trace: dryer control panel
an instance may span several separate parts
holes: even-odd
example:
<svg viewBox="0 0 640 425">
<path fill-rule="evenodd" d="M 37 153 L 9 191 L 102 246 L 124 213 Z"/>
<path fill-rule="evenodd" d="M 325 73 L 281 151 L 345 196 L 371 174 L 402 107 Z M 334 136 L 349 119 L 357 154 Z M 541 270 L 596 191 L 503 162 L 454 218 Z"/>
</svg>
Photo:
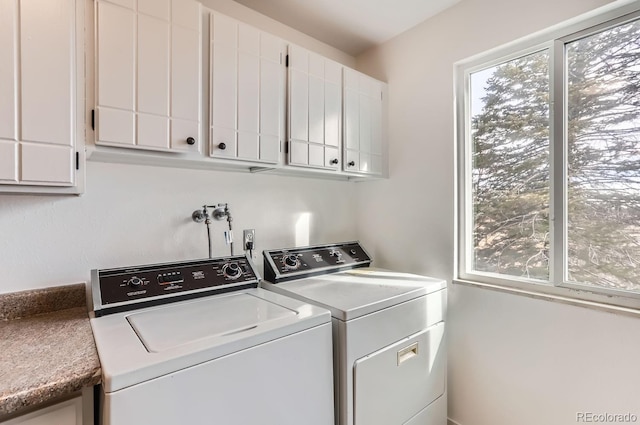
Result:
<svg viewBox="0 0 640 425">
<path fill-rule="evenodd" d="M 193 261 L 128 267 L 112 269 L 92 270 L 92 292 L 93 310 L 97 316 L 116 312 L 129 310 L 191 298 L 253 287 L 257 287 L 259 278 L 250 259 L 245 256 L 235 256 Z"/>
<path fill-rule="evenodd" d="M 263 251 L 265 280 L 274 283 L 331 273 L 361 267 L 368 267 L 372 260 L 358 241 L 306 247 L 302 247 Z"/>
</svg>

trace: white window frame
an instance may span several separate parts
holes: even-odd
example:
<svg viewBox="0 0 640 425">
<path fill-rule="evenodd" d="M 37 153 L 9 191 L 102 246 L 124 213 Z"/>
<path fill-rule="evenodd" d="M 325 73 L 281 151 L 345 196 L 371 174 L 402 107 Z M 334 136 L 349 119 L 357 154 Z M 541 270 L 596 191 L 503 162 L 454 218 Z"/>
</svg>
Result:
<svg viewBox="0 0 640 425">
<path fill-rule="evenodd" d="M 573 41 L 640 17 L 640 4 L 636 1 L 626 1 L 606 6 L 536 34 L 462 61 L 455 64 L 455 109 L 457 156 L 457 206 L 456 269 L 458 281 L 514 291 L 593 306 L 640 310 L 640 293 L 598 287 L 590 285 L 567 281 L 567 237 L 566 186 L 561 183 L 566 181 L 567 171 L 567 147 L 564 120 L 567 108 L 565 97 L 565 45 Z M 544 50 L 549 50 L 549 82 L 550 86 L 549 125 L 550 193 L 549 205 L 550 235 L 549 281 L 539 280 L 473 270 L 473 211 L 471 179 L 472 159 L 470 88 L 470 77 L 473 73 L 508 61 Z"/>
</svg>

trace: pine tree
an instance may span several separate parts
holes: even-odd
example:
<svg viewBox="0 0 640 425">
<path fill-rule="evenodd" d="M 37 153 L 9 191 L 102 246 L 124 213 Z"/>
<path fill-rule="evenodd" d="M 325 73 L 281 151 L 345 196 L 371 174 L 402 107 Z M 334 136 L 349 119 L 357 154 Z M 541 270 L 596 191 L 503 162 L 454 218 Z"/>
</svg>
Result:
<svg viewBox="0 0 640 425">
<path fill-rule="evenodd" d="M 633 22 L 572 42 L 567 50 L 568 64 L 568 199 L 569 279 L 580 282 L 591 282 L 605 287 L 640 290 L 640 184 L 640 77 L 640 22 Z"/>
<path fill-rule="evenodd" d="M 479 270 L 536 278 L 548 278 L 549 206 L 549 84 L 548 53 L 542 52 L 511 61 L 497 67 L 487 82 L 483 112 L 472 119 L 473 158 L 474 218 L 475 224 L 474 233 L 476 261 L 475 268 Z"/>
<path fill-rule="evenodd" d="M 640 23 L 632 22 L 567 44 L 567 98 L 568 254 L 569 279 L 603 286 L 640 291 L 640 145 Z M 472 118 L 474 234 L 475 270 L 535 278 L 549 279 L 549 139 L 549 52 L 542 51 L 495 66 L 484 87 L 481 112 Z"/>
</svg>

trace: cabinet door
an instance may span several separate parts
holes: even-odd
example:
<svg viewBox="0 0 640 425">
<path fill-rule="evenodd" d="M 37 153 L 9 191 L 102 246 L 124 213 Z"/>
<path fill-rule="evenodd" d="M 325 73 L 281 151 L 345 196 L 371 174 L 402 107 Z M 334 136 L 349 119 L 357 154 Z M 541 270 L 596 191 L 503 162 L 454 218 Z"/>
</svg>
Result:
<svg viewBox="0 0 640 425">
<path fill-rule="evenodd" d="M 239 24 L 237 95 L 238 107 L 238 150 L 237 155 L 239 159 L 259 160 L 259 119 L 260 97 L 260 32 L 256 29 L 244 24 Z"/>
<path fill-rule="evenodd" d="M 289 164 L 294 165 L 309 165 L 309 147 L 308 143 L 291 140 L 289 148 Z M 321 159 L 319 158 L 317 162 L 320 163 Z"/>
<path fill-rule="evenodd" d="M 324 105 L 325 103 L 324 122 L 324 142 L 326 146 L 339 147 L 341 139 L 342 94 L 341 73 L 341 69 L 335 64 L 331 64 L 332 66 L 328 66 L 324 69 L 328 77 L 325 82 Z"/>
<path fill-rule="evenodd" d="M 324 146 L 325 157 L 325 161 L 324 165 L 326 168 L 335 169 L 337 170 L 340 166 L 340 151 L 338 147 Z"/>
<path fill-rule="evenodd" d="M 201 69 L 201 11 L 199 2 L 191 0 L 172 0 L 171 57 L 171 149 L 177 151 L 199 151 L 200 147 Z"/>
<path fill-rule="evenodd" d="M 338 170 L 340 168 L 341 160 L 340 150 L 342 117 L 342 67 L 333 62 L 325 62 L 325 79 L 324 92 L 325 96 L 324 103 L 324 125 L 325 167 Z"/>
<path fill-rule="evenodd" d="M 21 182 L 31 184 L 62 184 L 71 185 L 73 182 L 73 152 L 69 147 L 44 144 L 23 142 L 21 145 Z"/>
<path fill-rule="evenodd" d="M 170 18 L 171 0 L 137 0 L 138 12 L 147 16 L 153 17 L 163 21 L 168 22 Z M 131 8 L 130 0 L 125 0 L 125 5 Z"/>
<path fill-rule="evenodd" d="M 284 118 L 283 109 L 285 97 L 283 58 L 284 45 L 283 41 L 269 34 L 262 32 L 260 36 L 260 141 L 260 161 L 275 163 L 280 162 L 280 147 Z"/>
<path fill-rule="evenodd" d="M 136 17 L 132 1 L 130 7 L 125 7 L 100 0 L 96 5 L 97 20 L 96 25 L 97 36 L 96 93 L 97 109 L 96 143 L 123 145 L 135 145 L 135 111 L 134 107 L 135 91 L 134 81 L 135 77 L 135 35 Z"/>
<path fill-rule="evenodd" d="M 372 86 L 372 91 L 371 118 L 372 122 L 371 135 L 371 172 L 376 175 L 382 175 L 384 171 L 383 168 L 383 143 L 384 121 L 383 110 L 384 98 L 383 100 L 384 86 L 383 82 Z"/>
<path fill-rule="evenodd" d="M 43 2 L 12 0 L 0 0 L 0 184 L 15 184 L 31 186 L 71 186 L 75 184 L 74 160 L 76 129 L 76 43 L 76 4 L 74 0 L 54 0 Z"/>
<path fill-rule="evenodd" d="M 19 417 L 15 418 L 3 423 L 6 425 L 49 425 L 53 424 L 58 425 L 83 425 L 82 406 L 82 399 L 78 397 L 73 399 L 53 405 Z"/>
<path fill-rule="evenodd" d="M 288 56 L 289 70 L 289 97 L 288 101 L 289 127 L 289 138 L 291 143 L 300 142 L 308 143 L 309 139 L 309 86 L 308 69 L 309 55 L 305 50 L 294 46 L 289 46 Z"/>
<path fill-rule="evenodd" d="M 322 57 L 309 53 L 308 55 L 309 66 L 309 70 L 307 78 L 308 84 L 308 142 L 316 144 L 323 145 L 325 136 L 324 132 L 325 100 L 325 77 L 324 79 L 325 64 Z"/>
<path fill-rule="evenodd" d="M 359 152 L 356 150 L 345 149 L 344 162 L 345 171 L 356 171 L 360 169 L 360 161 Z"/>
<path fill-rule="evenodd" d="M 373 125 L 371 110 L 372 112 L 372 100 L 368 93 L 361 93 L 359 97 L 359 149 L 364 152 L 370 153 L 371 151 L 372 124 Z"/>
<path fill-rule="evenodd" d="M 13 183 L 18 183 L 18 146 L 17 123 L 18 117 L 17 110 L 18 106 L 17 87 L 16 83 L 18 70 L 17 31 L 18 4 L 16 0 L 0 0 L 0 184 Z"/>
<path fill-rule="evenodd" d="M 9 183 L 18 183 L 18 143 L 10 140 L 0 140 L 0 184 Z"/>
<path fill-rule="evenodd" d="M 289 124 L 289 143 L 290 147 L 288 161 L 290 165 L 297 165 L 331 169 L 339 169 L 340 155 L 342 112 L 342 66 L 334 62 L 296 46 L 289 46 L 289 93 L 288 102 Z M 302 144 L 306 144 L 307 148 L 302 150 Z M 302 156 L 306 150 L 307 156 Z"/>
<path fill-rule="evenodd" d="M 210 155 L 214 157 L 236 159 L 255 162 L 279 163 L 280 139 L 283 117 L 281 112 L 284 95 L 282 55 L 283 42 L 250 26 L 216 13 L 211 15 L 211 138 Z"/>
<path fill-rule="evenodd" d="M 359 73 L 354 70 L 344 68 L 344 141 L 345 149 L 359 151 L 359 101 Z"/>
<path fill-rule="evenodd" d="M 53 0 L 44 2 L 24 1 L 20 1 L 20 47 L 21 104 L 21 182 L 38 184 L 73 185 L 73 160 L 74 106 L 73 91 L 75 56 L 74 51 L 75 3 L 71 0 Z"/>
<path fill-rule="evenodd" d="M 42 2 L 28 1 L 22 0 L 20 4 L 20 36 L 21 120 L 22 142 L 40 142 L 71 147 L 72 121 L 72 78 L 75 60 L 73 49 L 74 2 L 69 0 L 54 0 Z"/>
<path fill-rule="evenodd" d="M 137 39 L 138 62 L 137 67 L 137 79 L 138 85 L 137 96 L 137 145 L 153 148 L 169 149 L 169 49 L 170 27 L 168 20 L 139 13 L 137 17 L 138 28 Z M 149 12 L 157 12 L 151 6 Z M 139 7 L 146 3 L 139 2 Z"/>
<path fill-rule="evenodd" d="M 377 175 L 383 175 L 383 118 L 383 100 L 382 96 L 384 84 L 354 70 L 344 69 L 344 76 L 344 153 L 345 163 L 342 170 L 351 173 Z"/>
<path fill-rule="evenodd" d="M 237 83 L 238 27 L 237 22 L 223 15 L 211 14 L 210 20 L 211 46 L 211 91 L 210 96 L 211 122 L 210 153 L 211 157 L 233 158 L 237 157 Z"/>
<path fill-rule="evenodd" d="M 166 151 L 199 151 L 200 83 L 200 4 L 192 0 L 99 0 L 96 7 L 97 69 L 96 93 L 97 111 L 96 143 L 100 144 Z"/>
</svg>

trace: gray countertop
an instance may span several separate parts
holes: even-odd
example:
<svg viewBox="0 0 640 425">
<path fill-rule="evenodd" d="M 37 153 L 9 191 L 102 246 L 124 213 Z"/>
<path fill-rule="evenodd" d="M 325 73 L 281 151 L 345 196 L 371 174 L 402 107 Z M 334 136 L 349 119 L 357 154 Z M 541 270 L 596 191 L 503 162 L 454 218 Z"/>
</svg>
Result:
<svg viewBox="0 0 640 425">
<path fill-rule="evenodd" d="M 87 387 L 100 383 L 101 370 L 87 311 L 84 300 L 84 285 L 68 285 L 70 286 L 8 294 L 0 294 L 0 419 L 57 399 L 69 396 Z"/>
</svg>

